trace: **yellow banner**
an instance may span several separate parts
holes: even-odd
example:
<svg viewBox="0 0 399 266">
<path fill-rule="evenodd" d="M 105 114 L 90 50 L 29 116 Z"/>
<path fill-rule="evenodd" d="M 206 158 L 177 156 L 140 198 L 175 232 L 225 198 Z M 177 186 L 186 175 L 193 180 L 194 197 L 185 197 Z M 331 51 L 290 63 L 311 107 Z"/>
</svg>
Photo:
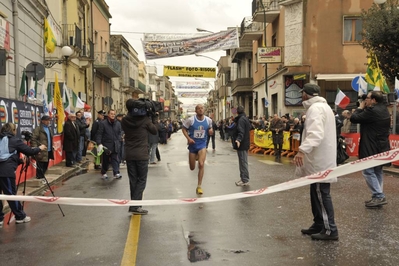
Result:
<svg viewBox="0 0 399 266">
<path fill-rule="evenodd" d="M 61 95 L 60 88 L 59 86 L 57 73 L 55 73 L 55 77 L 54 94 L 54 103 L 55 107 L 57 110 L 57 129 L 58 133 L 64 132 L 63 131 L 63 124 L 65 117 L 64 109 Z"/>
<path fill-rule="evenodd" d="M 57 42 L 52 30 L 46 18 L 44 18 L 44 39 L 46 50 L 49 53 L 53 53 L 57 44 Z"/>
<path fill-rule="evenodd" d="M 166 66 L 165 64 L 163 74 L 165 76 L 187 77 L 211 78 L 215 78 L 216 76 L 216 68 L 210 67 L 195 67 L 175 66 Z"/>
<path fill-rule="evenodd" d="M 266 132 L 259 130 L 255 130 L 254 137 L 254 143 L 259 147 L 269 149 L 269 148 L 274 149 L 274 147 L 272 137 L 272 132 L 270 131 Z M 283 144 L 282 149 L 285 150 L 289 150 L 290 148 L 290 141 L 289 136 L 290 138 L 290 132 L 286 131 L 284 132 L 283 133 Z"/>
</svg>

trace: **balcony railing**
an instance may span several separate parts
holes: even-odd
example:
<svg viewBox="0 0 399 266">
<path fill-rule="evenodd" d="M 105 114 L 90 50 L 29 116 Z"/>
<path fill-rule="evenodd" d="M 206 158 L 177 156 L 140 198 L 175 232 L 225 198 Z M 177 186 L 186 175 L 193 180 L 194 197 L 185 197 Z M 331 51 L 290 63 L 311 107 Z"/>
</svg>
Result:
<svg viewBox="0 0 399 266">
<path fill-rule="evenodd" d="M 62 31 L 63 44 L 76 47 L 80 49 L 82 49 L 82 30 L 75 24 L 63 24 L 63 33 Z"/>
<path fill-rule="evenodd" d="M 265 18 L 266 19 L 266 23 L 272 23 L 278 16 L 280 12 L 280 4 L 278 0 L 253 0 L 252 3 L 252 7 L 253 21 L 260 22 L 264 22 Z M 265 15 L 266 12 L 266 17 Z"/>
<path fill-rule="evenodd" d="M 108 77 L 112 78 L 121 76 L 121 66 L 119 61 L 112 57 L 110 53 L 104 52 L 97 52 L 95 53 L 94 54 L 94 67 Z"/>
</svg>

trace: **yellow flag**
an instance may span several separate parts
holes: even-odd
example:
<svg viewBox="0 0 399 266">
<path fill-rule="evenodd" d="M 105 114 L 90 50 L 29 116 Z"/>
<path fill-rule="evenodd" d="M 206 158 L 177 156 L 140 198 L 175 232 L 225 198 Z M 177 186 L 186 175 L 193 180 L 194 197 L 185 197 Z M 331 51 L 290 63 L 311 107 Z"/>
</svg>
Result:
<svg viewBox="0 0 399 266">
<path fill-rule="evenodd" d="M 63 131 L 63 124 L 65 119 L 65 115 L 64 110 L 62 98 L 58 81 L 58 77 L 56 73 L 55 74 L 54 96 L 54 104 L 57 111 L 57 129 L 58 133 L 62 133 Z"/>
<path fill-rule="evenodd" d="M 57 42 L 52 30 L 46 18 L 44 18 L 44 40 L 46 49 L 48 53 L 53 53 L 57 44 Z"/>
</svg>

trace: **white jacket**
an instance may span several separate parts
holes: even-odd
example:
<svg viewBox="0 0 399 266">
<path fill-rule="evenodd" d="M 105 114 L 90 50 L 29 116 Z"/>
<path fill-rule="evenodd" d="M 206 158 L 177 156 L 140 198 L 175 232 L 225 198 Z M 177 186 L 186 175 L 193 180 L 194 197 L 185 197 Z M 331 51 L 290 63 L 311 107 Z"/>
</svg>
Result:
<svg viewBox="0 0 399 266">
<path fill-rule="evenodd" d="M 323 97 L 317 96 L 303 102 L 303 105 L 306 110 L 306 119 L 303 132 L 301 137 L 302 141 L 299 149 L 304 155 L 304 163 L 302 167 L 297 167 L 295 172 L 296 176 L 302 177 L 308 175 L 336 167 L 336 154 L 337 150 L 336 145 L 337 145 L 335 119 L 333 112 Z M 335 182 L 338 180 L 336 179 L 328 182 Z"/>
</svg>

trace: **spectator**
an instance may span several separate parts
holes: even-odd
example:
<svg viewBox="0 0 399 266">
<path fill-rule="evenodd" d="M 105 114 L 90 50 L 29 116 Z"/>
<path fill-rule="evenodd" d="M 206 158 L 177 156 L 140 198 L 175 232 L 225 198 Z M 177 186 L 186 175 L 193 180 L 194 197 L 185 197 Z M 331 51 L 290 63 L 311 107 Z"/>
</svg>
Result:
<svg viewBox="0 0 399 266">
<path fill-rule="evenodd" d="M 119 162 L 118 155 L 120 147 L 120 143 L 122 132 L 121 123 L 117 122 L 115 118 L 115 110 L 109 109 L 107 118 L 103 120 L 100 124 L 99 129 L 96 135 L 96 141 L 98 145 L 99 150 L 101 151 L 103 147 L 107 149 L 103 152 L 103 157 L 101 173 L 104 180 L 108 179 L 107 172 L 109 168 L 109 162 L 111 161 L 114 179 L 121 179 L 122 177 L 119 170 Z"/>
<path fill-rule="evenodd" d="M 360 123 L 359 159 L 363 159 L 376 154 L 390 150 L 389 136 L 390 124 L 390 115 L 386 105 L 384 103 L 383 97 L 381 91 L 372 91 L 367 94 L 367 98 L 360 103 L 359 106 L 352 115 L 350 119 L 352 123 Z M 365 201 L 365 206 L 369 208 L 380 207 L 388 203 L 387 202 L 383 189 L 383 165 L 362 170 L 362 173 L 371 192 L 372 196 L 370 200 Z"/>
<path fill-rule="evenodd" d="M 118 155 L 119 163 L 123 163 L 123 165 L 125 164 L 124 151 L 124 139 L 125 135 L 123 129 L 121 133 L 121 138 L 119 142 L 120 142 L 120 147 Z M 117 121 L 120 122 L 121 122 L 123 117 L 124 117 L 124 114 L 118 114 L 116 117 Z"/>
<path fill-rule="evenodd" d="M 212 148 L 214 152 L 215 150 L 215 133 L 217 129 L 217 126 L 213 119 L 211 117 L 212 123 L 212 127 L 214 134 L 210 135 L 208 134 L 206 145 L 206 149 L 208 149 L 208 146 L 211 139 L 212 141 Z"/>
<path fill-rule="evenodd" d="M 76 125 L 78 126 L 80 135 L 79 136 L 79 148 L 77 153 L 76 158 L 77 163 L 82 163 L 83 155 L 83 151 L 86 147 L 85 143 L 87 139 L 86 138 L 86 130 L 89 126 L 90 125 L 86 123 L 82 112 L 78 111 L 77 113 L 76 111 Z"/>
<path fill-rule="evenodd" d="M 233 143 L 233 146 L 237 151 L 239 166 L 240 176 L 240 180 L 234 183 L 238 186 L 245 186 L 249 185 L 249 181 L 250 177 L 249 178 L 248 163 L 248 152 L 250 145 L 250 136 L 251 124 L 244 111 L 244 106 L 238 106 L 237 111 L 238 115 L 234 121 L 236 125 L 236 134 L 233 134 L 232 138 L 235 143 Z"/>
<path fill-rule="evenodd" d="M 350 123 L 351 112 L 347 110 L 345 110 L 342 112 L 342 116 L 344 119 L 342 123 L 343 123 L 343 125 L 341 129 L 341 133 L 351 133 L 351 121 Z"/>
<path fill-rule="evenodd" d="M 45 174 L 48 168 L 49 161 L 50 159 L 54 160 L 53 145 L 53 133 L 50 128 L 51 118 L 44 114 L 40 120 L 40 126 L 34 129 L 31 141 L 31 147 L 38 147 L 42 144 L 47 145 L 47 151 L 43 151 L 35 156 L 36 164 L 36 178 L 41 180 L 42 184 L 46 184 L 45 178 Z"/>
<path fill-rule="evenodd" d="M 271 122 L 270 129 L 272 133 L 273 145 L 274 145 L 275 159 L 278 160 L 281 158 L 282 149 L 283 141 L 283 132 L 285 128 L 285 126 L 283 120 L 279 118 L 277 114 L 274 114 L 273 120 Z"/>
<path fill-rule="evenodd" d="M 76 123 L 76 116 L 74 113 L 70 113 L 69 115 L 68 113 L 68 120 L 65 122 L 63 132 L 64 136 L 63 145 L 63 150 L 65 151 L 66 159 L 66 166 L 69 167 L 74 167 L 76 164 L 77 153 L 79 149 L 79 141 L 80 133 L 78 125 Z"/>
<path fill-rule="evenodd" d="M 0 193 L 7 195 L 16 195 L 17 192 L 16 187 L 16 178 L 15 174 L 17 167 L 21 162 L 20 157 L 20 153 L 30 156 L 36 155 L 40 152 L 46 152 L 47 148 L 46 145 L 42 144 L 37 147 L 30 147 L 22 142 L 23 141 L 15 136 L 17 126 L 12 123 L 5 123 L 0 130 L 0 139 L 7 138 L 5 141 L 8 143 L 8 151 L 1 150 L 0 170 Z M 18 224 L 31 222 L 31 218 L 24 212 L 22 204 L 18 201 L 8 201 L 9 206 L 15 217 L 17 225 Z M 4 218 L 3 207 L 3 203 L 0 199 L 0 227 L 2 227 Z"/>
<path fill-rule="evenodd" d="M 97 119 L 93 122 L 92 127 L 90 134 L 90 139 L 93 141 L 97 140 L 96 139 L 96 134 L 97 134 L 100 122 L 104 120 L 105 111 L 103 110 L 101 110 L 97 112 Z M 101 165 L 100 164 L 99 165 L 97 160 L 95 160 L 94 165 L 94 169 L 98 169 L 97 170 L 101 169 Z"/>
<path fill-rule="evenodd" d="M 335 119 L 333 113 L 326 100 L 320 96 L 320 88 L 317 84 L 306 83 L 301 91 L 302 95 L 302 103 L 306 110 L 306 125 L 303 130 L 302 141 L 298 152 L 294 158 L 294 162 L 296 166 L 296 176 L 302 177 L 336 167 L 336 140 Z M 300 230 L 304 234 L 311 235 L 311 238 L 317 240 L 338 240 L 338 230 L 334 220 L 334 211 L 330 193 L 330 183 L 314 183 L 310 185 L 310 197 L 313 216 L 313 223 L 309 228 Z"/>
</svg>

